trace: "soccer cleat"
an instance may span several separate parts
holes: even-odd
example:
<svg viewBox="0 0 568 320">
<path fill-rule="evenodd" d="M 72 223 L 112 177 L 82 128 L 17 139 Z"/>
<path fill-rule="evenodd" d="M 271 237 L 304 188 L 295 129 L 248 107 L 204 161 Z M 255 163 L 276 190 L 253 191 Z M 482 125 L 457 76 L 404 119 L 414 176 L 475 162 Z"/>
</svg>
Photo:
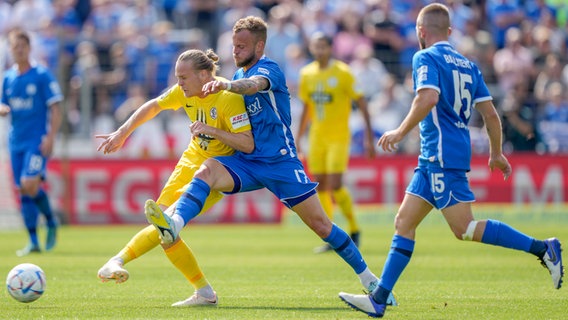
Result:
<svg viewBox="0 0 568 320">
<path fill-rule="evenodd" d="M 386 309 L 386 304 L 379 304 L 374 301 L 370 295 L 357 295 L 341 292 L 339 294 L 339 298 L 352 308 L 356 310 L 364 313 L 371 317 L 378 318 L 383 317 Z"/>
<path fill-rule="evenodd" d="M 354 232 L 350 234 L 350 237 L 357 247 L 359 247 L 360 243 L 360 232 Z"/>
<path fill-rule="evenodd" d="M 171 218 L 162 211 L 159 207 L 153 200 L 150 199 L 145 202 L 145 214 L 147 219 L 149 223 L 153 224 L 156 229 L 157 229 L 164 244 L 169 244 L 173 243 L 177 236 L 179 232 L 175 229 L 175 224 Z"/>
<path fill-rule="evenodd" d="M 313 251 L 315 254 L 319 254 L 331 251 L 333 251 L 333 248 L 328 244 L 326 243 L 322 245 L 314 248 Z"/>
<path fill-rule="evenodd" d="M 45 248 L 46 251 L 50 251 L 55 247 L 56 243 L 57 231 L 57 227 L 53 226 L 55 227 L 48 227 L 46 239 L 46 243 Z"/>
<path fill-rule="evenodd" d="M 103 281 L 101 282 L 106 282 L 114 279 L 116 283 L 122 283 L 128 280 L 129 276 L 129 272 L 121 266 L 123 265 L 116 260 L 112 259 L 100 268 L 98 272 L 98 277 Z"/>
<path fill-rule="evenodd" d="M 39 253 L 42 251 L 36 243 L 35 245 L 30 243 L 27 246 L 21 249 L 16 251 L 16 255 L 19 257 L 21 257 L 29 255 L 31 253 Z"/>
<path fill-rule="evenodd" d="M 218 304 L 218 299 L 216 293 L 213 299 L 208 299 L 200 295 L 199 293 L 195 292 L 194 294 L 187 299 L 182 301 L 177 302 L 171 305 L 174 307 L 185 307 L 206 306 L 217 306 Z"/>
<path fill-rule="evenodd" d="M 391 306 L 398 306 L 398 302 L 397 302 L 395 294 L 391 291 L 387 299 L 386 305 Z M 378 286 L 379 281 L 377 280 L 372 282 L 371 282 L 368 288 L 366 289 L 369 291 L 362 290 L 366 293 L 364 294 L 369 294 L 373 293 Z"/>
<path fill-rule="evenodd" d="M 564 272 L 563 263 L 562 265 L 561 245 L 560 241 L 556 238 L 550 238 L 543 241 L 547 244 L 547 249 L 544 255 L 540 260 L 542 265 L 548 269 L 550 274 L 552 277 L 553 284 L 556 289 L 560 289 L 562 285 Z"/>
</svg>

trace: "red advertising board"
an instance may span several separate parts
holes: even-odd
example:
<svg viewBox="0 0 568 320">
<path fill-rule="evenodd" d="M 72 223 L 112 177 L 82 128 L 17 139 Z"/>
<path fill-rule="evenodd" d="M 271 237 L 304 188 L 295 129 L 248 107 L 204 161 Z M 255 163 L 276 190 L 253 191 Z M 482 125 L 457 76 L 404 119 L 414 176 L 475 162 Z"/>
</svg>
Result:
<svg viewBox="0 0 568 320">
<path fill-rule="evenodd" d="M 175 161 L 165 160 L 98 160 L 74 160 L 68 161 L 52 160 L 49 165 L 48 184 L 55 208 L 67 213 L 71 224 L 141 223 L 145 222 L 143 211 L 143 204 L 148 198 L 156 199 L 162 187 L 175 165 Z M 509 157 L 513 168 L 513 175 L 505 182 L 500 172 L 491 172 L 487 165 L 487 156 L 478 156 L 473 158 L 470 182 L 478 202 L 493 203 L 566 203 L 568 198 L 568 156 L 543 156 L 531 155 L 513 155 Z M 356 203 L 363 204 L 386 203 L 397 203 L 401 201 L 406 187 L 417 161 L 416 156 L 382 156 L 372 160 L 356 158 L 351 160 L 349 170 L 343 179 L 352 192 Z M 206 213 L 196 220 L 202 223 L 276 223 L 281 220 L 282 204 L 268 191 L 264 189 L 257 191 L 228 196 Z"/>
</svg>

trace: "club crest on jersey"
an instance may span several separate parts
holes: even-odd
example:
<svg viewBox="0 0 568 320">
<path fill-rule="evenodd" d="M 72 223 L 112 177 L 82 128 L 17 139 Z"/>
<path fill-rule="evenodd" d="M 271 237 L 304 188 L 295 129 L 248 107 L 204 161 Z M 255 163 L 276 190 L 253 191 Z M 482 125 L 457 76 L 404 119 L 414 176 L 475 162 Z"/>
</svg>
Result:
<svg viewBox="0 0 568 320">
<path fill-rule="evenodd" d="M 338 82 L 337 78 L 336 77 L 332 77 L 327 80 L 327 85 L 332 88 L 335 88 L 337 86 Z"/>
<path fill-rule="evenodd" d="M 29 95 L 35 95 L 37 91 L 37 88 L 35 84 L 28 84 L 26 87 L 26 94 Z"/>
<path fill-rule="evenodd" d="M 216 120 L 217 118 L 217 110 L 215 106 L 213 106 L 210 110 L 210 115 L 211 119 Z"/>
</svg>

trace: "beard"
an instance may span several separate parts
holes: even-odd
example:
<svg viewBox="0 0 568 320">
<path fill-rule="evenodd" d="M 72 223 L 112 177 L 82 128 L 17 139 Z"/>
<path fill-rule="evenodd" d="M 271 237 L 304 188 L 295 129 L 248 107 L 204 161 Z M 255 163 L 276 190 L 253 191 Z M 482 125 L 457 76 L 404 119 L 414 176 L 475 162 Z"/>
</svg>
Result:
<svg viewBox="0 0 568 320">
<path fill-rule="evenodd" d="M 253 62 L 255 58 L 255 54 L 253 53 L 252 52 L 249 56 L 244 58 L 240 61 L 236 60 L 236 57 L 235 60 L 235 65 L 240 68 L 248 66 Z"/>
</svg>

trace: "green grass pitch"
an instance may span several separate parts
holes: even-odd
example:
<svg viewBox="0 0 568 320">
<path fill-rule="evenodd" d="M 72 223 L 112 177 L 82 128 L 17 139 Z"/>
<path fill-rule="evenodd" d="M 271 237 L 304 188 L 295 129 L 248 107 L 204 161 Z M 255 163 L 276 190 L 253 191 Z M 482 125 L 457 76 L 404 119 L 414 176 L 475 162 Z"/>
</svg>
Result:
<svg viewBox="0 0 568 320">
<path fill-rule="evenodd" d="M 88 227 L 66 226 L 61 229 L 58 246 L 53 252 L 18 258 L 14 252 L 25 244 L 24 230 L 0 231 L 0 273 L 5 278 L 11 267 L 24 262 L 35 263 L 43 268 L 47 276 L 47 289 L 43 297 L 28 305 L 11 299 L 5 288 L 0 295 L 0 319 L 366 319 L 366 315 L 351 310 L 336 296 L 339 291 L 358 293 L 363 289 L 350 269 L 334 252 L 315 256 L 311 249 L 322 242 L 294 216 L 286 214 L 283 225 L 227 225 L 215 226 L 193 225 L 183 231 L 182 236 L 192 248 L 209 280 L 219 295 L 220 302 L 217 308 L 171 308 L 169 304 L 191 296 L 193 289 L 183 277 L 169 262 L 160 247 L 125 266 L 130 272 L 130 280 L 123 284 L 103 283 L 96 277 L 97 269 L 120 249 L 141 226 L 106 226 Z M 561 290 L 553 290 L 551 278 L 532 255 L 485 245 L 456 241 L 438 213 L 432 213 L 418 230 L 416 249 L 412 260 L 395 288 L 400 306 L 387 309 L 385 319 L 567 319 L 568 309 L 568 279 Z M 362 235 L 362 252 L 372 270 L 379 276 L 393 234 L 392 215 L 372 211 L 361 215 Z M 568 246 L 568 218 L 563 214 L 550 218 L 537 217 L 531 220 L 508 215 L 497 217 L 522 231 L 539 238 L 558 237 Z M 345 225 L 338 216 L 338 225 Z"/>
</svg>

